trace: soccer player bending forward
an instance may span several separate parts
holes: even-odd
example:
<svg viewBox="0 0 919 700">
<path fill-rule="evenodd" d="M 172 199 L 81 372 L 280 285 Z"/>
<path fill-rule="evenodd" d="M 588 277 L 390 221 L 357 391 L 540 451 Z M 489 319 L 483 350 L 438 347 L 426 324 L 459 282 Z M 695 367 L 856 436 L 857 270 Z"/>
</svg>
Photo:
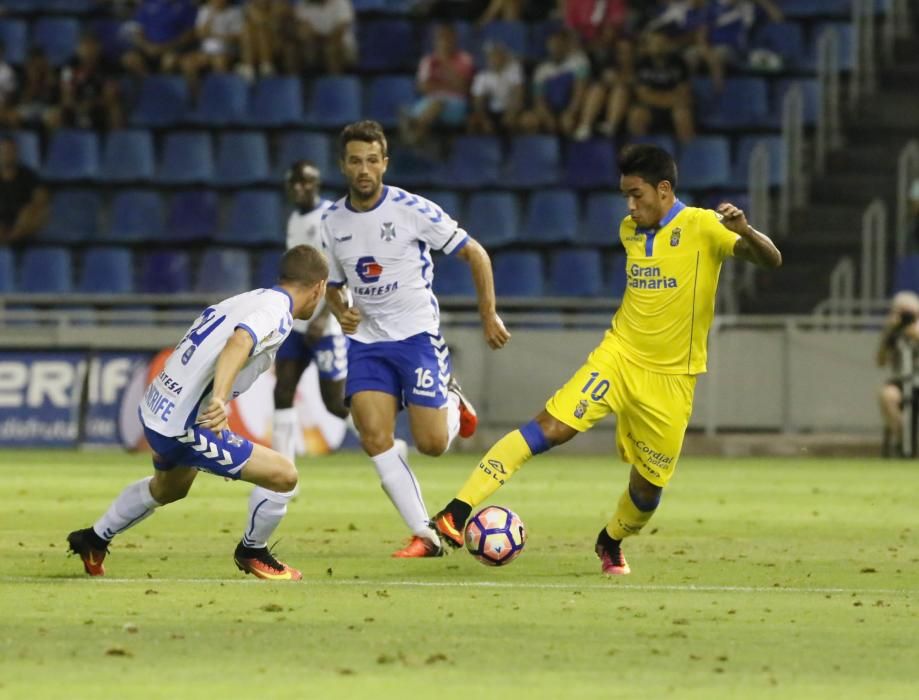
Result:
<svg viewBox="0 0 919 700">
<path fill-rule="evenodd" d="M 322 234 L 331 267 L 326 301 L 350 340 L 345 392 L 364 450 L 373 460 L 384 490 L 412 534 L 409 544 L 392 555 L 404 558 L 441 556 L 440 538 L 432 527 L 418 484 L 405 455 L 393 441 L 398 410 L 407 405 L 411 431 L 418 451 L 433 457 L 444 453 L 457 434 L 468 438 L 476 428 L 476 415 L 453 378 L 449 349 L 439 330 L 439 304 L 432 290 L 433 273 L 432 250 L 458 256 L 471 266 L 485 339 L 494 350 L 503 346 L 510 337 L 495 309 L 495 297 L 491 263 L 485 250 L 436 204 L 401 189 L 382 184 L 388 163 L 386 138 L 378 122 L 364 121 L 346 126 L 339 137 L 340 166 L 348 184 L 348 195 L 329 207 L 323 216 Z M 349 302 L 345 284 L 353 297 L 353 307 Z"/>
<path fill-rule="evenodd" d="M 671 154 L 652 145 L 635 145 L 624 150 L 619 158 L 620 188 L 628 202 L 629 214 L 620 224 L 619 235 L 627 254 L 627 291 L 602 342 L 533 420 L 502 438 L 486 454 L 455 498 L 432 521 L 445 542 L 460 547 L 463 527 L 473 508 L 488 498 L 532 456 L 568 441 L 613 412 L 617 417 L 617 446 L 621 459 L 632 466 L 628 484 L 609 523 L 599 532 L 595 547 L 604 575 L 618 575 L 631 573 L 621 548 L 622 539 L 639 533 L 658 507 L 662 491 L 674 473 L 691 413 L 696 376 L 706 370 L 707 335 L 713 318 L 718 278 L 723 260 L 730 255 L 767 267 L 779 267 L 783 258 L 772 241 L 749 225 L 743 211 L 726 202 L 715 211 L 686 206 L 675 196 L 677 169 Z"/>
<path fill-rule="evenodd" d="M 291 332 L 293 319 L 309 319 L 325 293 L 328 265 L 320 250 L 301 244 L 287 251 L 280 262 L 279 284 L 271 289 L 258 289 L 234 296 L 204 310 L 173 350 L 163 370 L 148 387 L 139 409 L 147 440 L 153 451 L 154 474 L 127 486 L 92 527 L 71 532 L 67 539 L 72 552 L 81 557 L 86 573 L 95 576 L 104 575 L 103 561 L 113 538 L 153 514 L 157 507 L 185 498 L 199 470 L 227 478 L 256 484 L 250 498 L 245 530 L 233 556 L 238 569 L 266 580 L 300 580 L 301 572 L 275 559 L 266 544 L 286 512 L 288 502 L 295 494 L 299 476 L 292 461 L 277 452 L 244 439 L 228 429 L 226 404 L 251 386 L 260 374 L 270 369 L 278 348 Z"/>
</svg>

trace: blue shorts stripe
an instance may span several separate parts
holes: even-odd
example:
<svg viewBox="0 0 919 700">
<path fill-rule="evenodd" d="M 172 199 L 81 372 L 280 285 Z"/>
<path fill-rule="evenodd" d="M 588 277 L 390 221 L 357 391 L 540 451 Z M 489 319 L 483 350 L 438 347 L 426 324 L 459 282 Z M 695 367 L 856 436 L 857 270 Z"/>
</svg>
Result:
<svg viewBox="0 0 919 700">
<path fill-rule="evenodd" d="M 232 479 L 239 479 L 242 469 L 251 456 L 254 447 L 252 442 L 227 430 L 222 431 L 218 434 L 199 426 L 189 427 L 184 434 L 176 436 L 163 436 L 144 425 L 144 433 L 149 444 L 154 453 L 153 463 L 156 470 L 167 471 L 177 467 L 191 467 Z"/>
</svg>

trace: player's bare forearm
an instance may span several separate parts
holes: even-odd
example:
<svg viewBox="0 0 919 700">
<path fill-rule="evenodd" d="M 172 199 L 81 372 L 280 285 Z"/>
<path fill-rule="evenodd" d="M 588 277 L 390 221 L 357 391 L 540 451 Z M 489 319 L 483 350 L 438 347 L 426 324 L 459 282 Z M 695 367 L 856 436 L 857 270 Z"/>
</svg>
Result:
<svg viewBox="0 0 919 700">
<path fill-rule="evenodd" d="M 226 406 L 231 397 L 232 388 L 237 376 L 247 360 L 253 347 L 253 339 L 247 331 L 238 328 L 226 343 L 217 360 L 215 372 L 212 396 L 209 402 L 201 411 L 197 419 L 198 424 L 215 432 L 220 432 L 228 427 L 228 417 Z"/>
<path fill-rule="evenodd" d="M 456 255 L 462 259 L 470 265 L 474 283 L 476 287 L 479 311 L 483 326 L 483 332 L 489 346 L 493 349 L 498 349 L 504 346 L 511 337 L 496 311 L 496 299 L 491 261 L 485 249 L 474 239 L 470 238 L 467 243 Z"/>
<path fill-rule="evenodd" d="M 764 267 L 777 268 L 782 265 L 782 257 L 781 253 L 769 237 L 765 234 L 758 231 L 749 224 L 743 211 L 730 203 L 721 203 L 716 210 L 722 217 L 722 224 L 727 228 L 740 236 L 734 247 L 733 254 L 734 256 Z"/>
<path fill-rule="evenodd" d="M 345 335 L 353 335 L 356 331 L 361 319 L 360 314 L 358 310 L 350 306 L 345 288 L 338 286 L 327 285 L 326 292 L 326 299 L 328 307 L 335 316 L 341 325 Z"/>
</svg>

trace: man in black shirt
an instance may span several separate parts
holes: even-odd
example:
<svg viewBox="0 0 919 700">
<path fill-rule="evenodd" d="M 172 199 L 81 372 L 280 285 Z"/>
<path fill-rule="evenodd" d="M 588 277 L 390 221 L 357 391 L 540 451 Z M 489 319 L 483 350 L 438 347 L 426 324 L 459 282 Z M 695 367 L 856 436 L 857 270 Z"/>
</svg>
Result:
<svg viewBox="0 0 919 700">
<path fill-rule="evenodd" d="M 10 136 L 0 136 L 0 244 L 16 243 L 35 233 L 47 221 L 49 206 L 49 195 L 34 171 L 19 162 L 17 144 Z"/>
<path fill-rule="evenodd" d="M 629 130 L 632 135 L 641 136 L 651 131 L 668 130 L 673 130 L 680 141 L 685 143 L 694 137 L 694 128 L 688 67 L 682 57 L 672 49 L 666 36 L 660 33 L 649 33 L 645 39 L 645 48 L 635 66 L 635 85 L 632 105 L 628 117 Z"/>
</svg>

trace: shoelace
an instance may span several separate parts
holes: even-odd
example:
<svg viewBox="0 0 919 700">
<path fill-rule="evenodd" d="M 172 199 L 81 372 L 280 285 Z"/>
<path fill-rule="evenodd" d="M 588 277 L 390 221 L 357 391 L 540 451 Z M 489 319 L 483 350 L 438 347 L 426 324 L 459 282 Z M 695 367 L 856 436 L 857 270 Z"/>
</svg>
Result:
<svg viewBox="0 0 919 700">
<path fill-rule="evenodd" d="M 286 567 L 273 556 L 273 551 L 279 542 L 276 542 L 268 548 L 266 548 L 255 557 L 256 560 L 270 567 L 275 570 L 281 572 Z"/>
</svg>

